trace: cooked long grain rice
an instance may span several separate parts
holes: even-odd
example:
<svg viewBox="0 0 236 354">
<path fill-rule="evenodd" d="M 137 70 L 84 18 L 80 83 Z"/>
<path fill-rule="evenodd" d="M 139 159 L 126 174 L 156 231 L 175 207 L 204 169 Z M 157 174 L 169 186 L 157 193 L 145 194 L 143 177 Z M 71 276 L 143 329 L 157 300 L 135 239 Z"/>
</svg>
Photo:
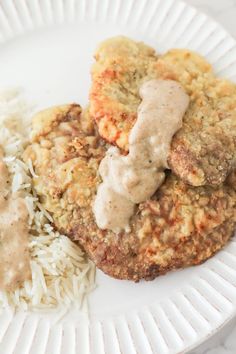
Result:
<svg viewBox="0 0 236 354">
<path fill-rule="evenodd" d="M 27 144 L 30 133 L 30 118 L 33 110 L 24 102 L 18 90 L 9 90 L 0 93 L 0 144 L 3 147 L 5 155 L 4 160 L 8 167 L 11 177 L 11 187 L 12 192 L 21 191 L 26 203 L 29 213 L 29 224 L 30 230 L 29 245 L 29 249 L 31 257 L 31 263 L 32 279 L 25 281 L 21 287 L 13 292 L 0 292 L 0 307 L 13 306 L 17 308 L 38 310 L 39 311 L 47 309 L 55 308 L 62 305 L 69 306 L 73 303 L 80 306 L 85 296 L 94 288 L 95 268 L 93 264 L 85 256 L 82 250 L 65 236 L 55 231 L 50 223 L 53 219 L 40 203 L 35 192 L 32 188 L 32 177 L 37 178 L 32 166 L 32 162 L 24 163 L 21 159 L 22 152 Z"/>
</svg>

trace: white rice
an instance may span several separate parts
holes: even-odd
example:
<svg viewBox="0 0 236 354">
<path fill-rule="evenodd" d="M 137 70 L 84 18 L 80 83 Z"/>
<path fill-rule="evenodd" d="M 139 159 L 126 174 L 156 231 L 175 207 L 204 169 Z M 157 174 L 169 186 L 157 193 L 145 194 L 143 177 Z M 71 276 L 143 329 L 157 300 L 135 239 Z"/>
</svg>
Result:
<svg viewBox="0 0 236 354">
<path fill-rule="evenodd" d="M 35 192 L 32 187 L 32 177 L 37 178 L 30 160 L 27 165 L 21 160 L 21 156 L 24 149 L 27 144 L 30 133 L 30 124 L 33 109 L 28 106 L 22 98 L 19 90 L 6 90 L 0 93 L 0 144 L 4 150 L 5 155 L 4 160 L 8 167 L 11 177 L 11 187 L 12 192 L 22 191 L 29 213 L 29 225 L 30 229 L 29 246 L 31 261 L 32 280 L 25 281 L 20 288 L 12 292 L 0 292 L 0 308 L 4 308 L 10 306 L 17 308 L 35 310 L 56 308 L 63 305 L 67 307 L 74 303 L 80 307 L 86 295 L 94 288 L 95 280 L 95 267 L 92 262 L 88 260 L 82 250 L 65 236 L 60 234 L 54 230 L 51 224 L 53 220 L 51 216 L 43 207 L 40 203 Z"/>
</svg>

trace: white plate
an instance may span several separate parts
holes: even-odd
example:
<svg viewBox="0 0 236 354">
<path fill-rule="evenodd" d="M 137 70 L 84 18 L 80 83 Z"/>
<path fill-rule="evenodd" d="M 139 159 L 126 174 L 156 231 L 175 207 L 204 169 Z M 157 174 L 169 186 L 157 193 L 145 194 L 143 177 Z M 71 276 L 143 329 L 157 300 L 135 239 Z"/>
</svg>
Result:
<svg viewBox="0 0 236 354">
<path fill-rule="evenodd" d="M 160 52 L 172 47 L 187 47 L 198 51 L 208 58 L 219 74 L 236 81 L 236 43 L 219 25 L 182 2 L 170 0 L 20 0 L 0 0 L 0 86 L 23 86 L 31 99 L 41 108 L 51 105 L 75 101 L 85 105 L 88 100 L 88 91 L 90 83 L 90 67 L 94 50 L 99 41 L 114 35 L 123 34 L 151 44 Z M 53 326 L 53 316 L 18 313 L 14 316 L 7 312 L 3 312 L 0 317 L 0 354 L 22 354 L 29 353 L 38 354 L 75 353 L 84 354 L 89 353 L 106 354 L 159 353 L 180 353 L 198 344 L 218 329 L 236 313 L 236 241 L 232 240 L 225 249 L 203 265 L 169 274 L 159 278 L 152 282 L 141 282 L 137 284 L 112 279 L 99 272 L 97 277 L 98 287 L 91 297 L 91 318 L 88 322 L 82 314 L 73 310 L 61 323 Z"/>
</svg>

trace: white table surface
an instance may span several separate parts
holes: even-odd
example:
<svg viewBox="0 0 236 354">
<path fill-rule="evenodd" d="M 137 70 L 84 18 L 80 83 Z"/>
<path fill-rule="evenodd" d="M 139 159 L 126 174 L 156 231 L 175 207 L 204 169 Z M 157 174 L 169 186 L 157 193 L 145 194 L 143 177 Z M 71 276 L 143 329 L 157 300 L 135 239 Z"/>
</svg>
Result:
<svg viewBox="0 0 236 354">
<path fill-rule="evenodd" d="M 236 38 L 236 0 L 184 0 L 188 3 L 194 6 L 200 10 L 206 13 L 219 22 Z M 209 340 L 196 349 L 190 352 L 192 354 L 236 354 L 236 318 L 234 318 L 218 333 Z"/>
</svg>

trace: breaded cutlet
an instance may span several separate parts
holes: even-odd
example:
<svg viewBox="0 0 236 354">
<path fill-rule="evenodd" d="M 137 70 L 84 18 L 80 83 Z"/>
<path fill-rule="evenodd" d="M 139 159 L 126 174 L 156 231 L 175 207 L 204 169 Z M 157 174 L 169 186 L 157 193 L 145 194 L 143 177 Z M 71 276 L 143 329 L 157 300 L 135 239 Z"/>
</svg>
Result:
<svg viewBox="0 0 236 354">
<path fill-rule="evenodd" d="M 138 91 L 141 84 L 148 80 L 157 78 L 157 57 L 155 51 L 151 48 L 140 42 L 135 42 L 123 36 L 109 39 L 101 44 L 95 54 L 96 61 L 92 68 L 92 86 L 90 92 L 90 113 L 97 123 L 100 136 L 107 140 L 110 144 L 117 144 L 118 147 L 128 150 L 128 135 L 136 120 L 137 114 L 137 108 L 141 101 Z"/>
<path fill-rule="evenodd" d="M 170 169 L 179 177 L 188 184 L 195 186 L 207 185 L 216 186 L 221 184 L 236 165 L 236 87 L 233 83 L 216 77 L 210 64 L 199 55 L 191 51 L 178 49 L 172 50 L 161 56 L 157 56 L 153 49 L 142 44 L 123 37 L 116 37 L 103 42 L 98 48 L 95 54 L 95 62 L 92 68 L 92 84 L 90 94 L 90 113 L 98 125 L 99 134 L 110 143 L 118 146 L 125 153 L 129 151 L 128 140 L 129 133 L 136 121 L 138 107 L 141 101 L 139 94 L 139 89 L 143 82 L 156 78 L 171 79 L 180 82 L 190 97 L 190 104 L 183 120 L 183 126 L 175 136 L 173 140 L 168 160 Z"/>
<path fill-rule="evenodd" d="M 61 232 L 82 245 L 89 256 L 101 270 L 115 278 L 138 281 L 142 279 L 150 280 L 173 269 L 181 268 L 201 263 L 213 255 L 225 245 L 232 235 L 235 227 L 236 215 L 236 191 L 226 184 L 216 188 L 206 186 L 202 187 L 191 187 L 170 173 L 164 183 L 152 198 L 143 203 L 139 204 L 130 222 L 132 232 L 115 234 L 108 230 L 102 230 L 97 227 L 92 210 L 92 206 L 98 185 L 101 181 L 98 172 L 98 167 L 107 149 L 104 141 L 100 139 L 88 112 L 82 112 L 79 105 L 68 105 L 67 106 L 55 107 L 37 114 L 33 120 L 33 132 L 32 143 L 27 148 L 24 154 L 25 161 L 31 159 L 38 178 L 34 178 L 34 187 L 45 209 L 50 212 L 54 220 L 55 226 Z"/>
</svg>

